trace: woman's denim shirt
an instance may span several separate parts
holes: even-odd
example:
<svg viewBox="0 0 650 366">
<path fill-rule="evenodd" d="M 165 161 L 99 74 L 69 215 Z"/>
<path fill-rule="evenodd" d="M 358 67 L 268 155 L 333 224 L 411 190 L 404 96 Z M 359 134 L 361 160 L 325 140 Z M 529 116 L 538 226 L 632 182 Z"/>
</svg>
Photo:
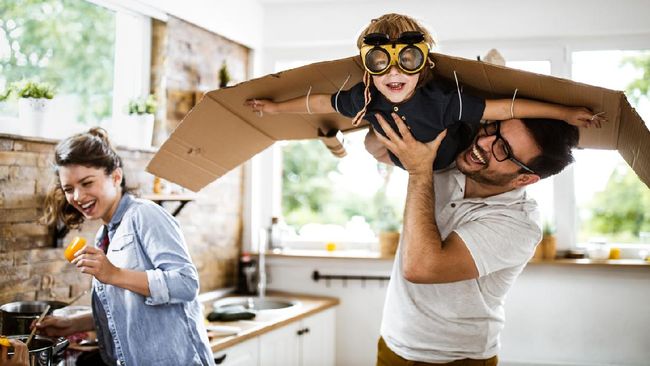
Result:
<svg viewBox="0 0 650 366">
<path fill-rule="evenodd" d="M 169 213 L 153 202 L 134 198 L 126 193 L 122 198 L 107 228 L 110 240 L 106 258 L 116 267 L 146 272 L 150 293 L 149 297 L 118 287 L 102 283 L 93 278 L 93 297 L 100 302 L 93 304 L 94 318 L 103 360 L 112 360 L 118 365 L 214 365 L 200 304 L 197 299 L 199 287 L 198 273 L 190 258 L 179 224 Z M 105 225 L 99 231 L 96 238 L 97 247 L 106 229 Z"/>
</svg>

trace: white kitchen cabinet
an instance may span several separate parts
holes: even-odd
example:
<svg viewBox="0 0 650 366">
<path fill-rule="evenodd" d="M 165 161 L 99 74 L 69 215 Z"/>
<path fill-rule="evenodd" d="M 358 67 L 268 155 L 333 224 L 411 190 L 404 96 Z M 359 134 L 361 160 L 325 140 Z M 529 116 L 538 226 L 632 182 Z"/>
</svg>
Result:
<svg viewBox="0 0 650 366">
<path fill-rule="evenodd" d="M 329 309 L 301 320 L 303 333 L 301 336 L 300 349 L 301 366 L 333 366 L 335 363 L 335 309 Z"/>
<path fill-rule="evenodd" d="M 335 309 L 329 309 L 260 336 L 260 366 L 333 366 L 335 358 Z"/>
<path fill-rule="evenodd" d="M 300 336 L 298 334 L 301 327 L 301 322 L 297 321 L 264 334 L 260 335 L 260 366 L 295 366 L 299 365 Z"/>
<path fill-rule="evenodd" d="M 255 366 L 259 365 L 260 347 L 260 342 L 259 337 L 256 337 L 233 346 L 213 354 L 215 363 L 220 366 Z"/>
</svg>

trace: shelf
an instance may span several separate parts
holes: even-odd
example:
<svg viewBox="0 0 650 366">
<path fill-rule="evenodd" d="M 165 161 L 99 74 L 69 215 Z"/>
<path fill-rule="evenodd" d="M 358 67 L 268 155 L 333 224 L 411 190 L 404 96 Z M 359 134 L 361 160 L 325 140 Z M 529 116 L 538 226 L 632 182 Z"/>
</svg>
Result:
<svg viewBox="0 0 650 366">
<path fill-rule="evenodd" d="M 557 259 L 553 260 L 532 260 L 528 263 L 539 265 L 572 265 L 585 266 L 583 265 L 592 266 L 613 266 L 636 267 L 650 267 L 650 261 L 638 259 L 617 259 L 613 260 L 575 259 Z"/>
<path fill-rule="evenodd" d="M 173 216 L 177 216 L 187 203 L 195 200 L 197 195 L 193 194 L 184 193 L 182 194 L 149 194 L 143 195 L 139 198 L 150 200 L 160 205 L 160 206 L 164 206 L 164 202 L 179 202 L 179 204 L 176 208 L 172 213 Z"/>
</svg>

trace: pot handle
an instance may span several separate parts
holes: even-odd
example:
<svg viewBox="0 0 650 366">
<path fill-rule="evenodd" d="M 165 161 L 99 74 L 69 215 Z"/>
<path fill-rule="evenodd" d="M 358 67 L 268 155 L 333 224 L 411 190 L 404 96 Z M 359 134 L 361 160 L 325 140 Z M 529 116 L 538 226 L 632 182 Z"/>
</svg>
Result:
<svg viewBox="0 0 650 366">
<path fill-rule="evenodd" d="M 66 348 L 67 348 L 70 342 L 67 338 L 63 337 L 59 337 L 61 338 L 58 338 L 57 342 L 53 347 L 53 354 L 55 354 L 55 355 L 59 353 Z"/>
</svg>

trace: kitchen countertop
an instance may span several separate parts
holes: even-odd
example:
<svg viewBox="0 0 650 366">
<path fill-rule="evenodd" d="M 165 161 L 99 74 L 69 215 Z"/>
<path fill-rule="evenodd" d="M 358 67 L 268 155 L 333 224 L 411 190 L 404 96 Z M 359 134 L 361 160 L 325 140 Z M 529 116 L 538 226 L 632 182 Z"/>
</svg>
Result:
<svg viewBox="0 0 650 366">
<path fill-rule="evenodd" d="M 338 305 L 340 301 L 336 298 L 320 296 L 297 294 L 272 291 L 267 291 L 267 297 L 281 297 L 287 299 L 300 301 L 300 305 L 291 308 L 279 310 L 266 311 L 262 314 L 258 314 L 254 319 L 246 320 L 223 322 L 209 322 L 210 325 L 221 325 L 238 327 L 242 329 L 237 335 L 225 336 L 211 336 L 215 333 L 208 332 L 211 348 L 214 353 L 260 335 L 294 322 L 327 309 Z M 206 315 L 212 310 L 212 304 L 213 300 L 204 303 Z"/>
</svg>

